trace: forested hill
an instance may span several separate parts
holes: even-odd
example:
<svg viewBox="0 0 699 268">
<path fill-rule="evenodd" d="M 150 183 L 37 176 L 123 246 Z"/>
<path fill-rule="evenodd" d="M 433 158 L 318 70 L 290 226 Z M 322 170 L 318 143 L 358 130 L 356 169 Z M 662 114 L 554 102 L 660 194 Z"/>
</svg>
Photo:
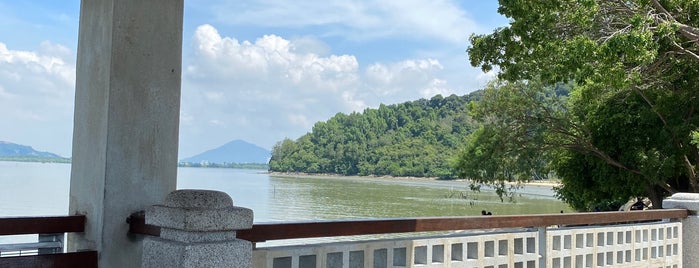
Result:
<svg viewBox="0 0 699 268">
<path fill-rule="evenodd" d="M 468 112 L 469 102 L 480 97 L 481 91 L 464 96 L 453 95 L 445 98 L 439 95 L 428 100 L 424 99 L 393 105 L 382 105 L 377 109 L 367 109 L 360 113 L 345 114 L 339 113 L 327 121 L 316 123 L 311 132 L 294 141 L 286 139 L 274 145 L 269 166 L 271 171 L 284 172 L 327 173 L 347 175 L 380 175 L 455 178 L 456 174 L 452 166 L 453 160 L 457 155 L 458 148 L 463 144 L 465 139 L 476 127 Z"/>
<path fill-rule="evenodd" d="M 37 151 L 30 146 L 17 144 L 9 142 L 4 141 L 0 141 L 0 161 L 19 161 L 42 162 L 53 162 L 70 163 L 70 158 L 64 158 L 58 155 L 48 152 Z"/>
</svg>

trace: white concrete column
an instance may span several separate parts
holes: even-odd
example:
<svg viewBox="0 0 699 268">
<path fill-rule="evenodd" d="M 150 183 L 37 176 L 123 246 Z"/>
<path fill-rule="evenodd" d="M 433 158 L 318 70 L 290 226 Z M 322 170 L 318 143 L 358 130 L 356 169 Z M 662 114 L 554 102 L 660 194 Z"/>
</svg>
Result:
<svg viewBox="0 0 699 268">
<path fill-rule="evenodd" d="M 152 206 L 146 211 L 145 218 L 147 224 L 161 227 L 160 237 L 147 237 L 144 243 L 143 268 L 158 268 L 162 267 L 177 268 L 242 267 L 251 267 L 252 261 L 252 243 L 247 241 L 236 238 L 236 230 L 251 229 L 253 222 L 253 210 L 234 206 L 231 198 L 225 192 L 205 190 L 178 190 L 168 195 L 163 205 Z"/>
<path fill-rule="evenodd" d="M 139 267 L 141 261 L 142 237 L 128 234 L 125 220 L 131 214 L 163 201 L 166 195 L 176 188 L 181 69 L 183 10 L 183 0 L 82 0 L 81 4 L 76 83 L 72 167 L 70 195 L 70 213 L 86 214 L 87 218 L 85 234 L 70 235 L 68 245 L 70 250 L 92 249 L 99 251 L 99 267 Z"/>
<path fill-rule="evenodd" d="M 682 219 L 682 248 L 683 264 L 689 267 L 699 264 L 699 231 L 699 217 L 696 212 L 699 211 L 699 194 L 695 193 L 676 193 L 663 201 L 663 208 L 668 209 L 686 209 L 690 212 L 687 218 Z"/>
</svg>

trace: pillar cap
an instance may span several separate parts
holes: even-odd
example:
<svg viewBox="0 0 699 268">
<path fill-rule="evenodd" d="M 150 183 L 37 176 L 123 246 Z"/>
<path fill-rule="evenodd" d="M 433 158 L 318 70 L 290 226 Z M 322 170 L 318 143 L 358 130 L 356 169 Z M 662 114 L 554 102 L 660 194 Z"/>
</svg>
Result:
<svg viewBox="0 0 699 268">
<path fill-rule="evenodd" d="M 230 196 L 224 192 L 211 190 L 185 189 L 187 190 L 176 190 L 167 195 L 163 205 L 168 207 L 189 208 L 205 208 L 209 209 L 214 208 L 221 208 L 230 207 L 234 205 Z"/>
<path fill-rule="evenodd" d="M 168 195 L 163 205 L 158 205 L 152 206 L 147 209 L 145 218 L 146 224 L 179 230 L 197 232 L 209 232 L 230 231 L 248 229 L 252 228 L 253 216 L 253 211 L 247 208 L 233 206 L 233 201 L 226 193 L 218 191 L 204 190 L 177 190 Z"/>
<path fill-rule="evenodd" d="M 694 211 L 699 211 L 699 193 L 675 193 L 670 197 L 664 200 L 663 201 L 663 208 L 672 209 L 670 208 L 686 209 Z"/>
</svg>

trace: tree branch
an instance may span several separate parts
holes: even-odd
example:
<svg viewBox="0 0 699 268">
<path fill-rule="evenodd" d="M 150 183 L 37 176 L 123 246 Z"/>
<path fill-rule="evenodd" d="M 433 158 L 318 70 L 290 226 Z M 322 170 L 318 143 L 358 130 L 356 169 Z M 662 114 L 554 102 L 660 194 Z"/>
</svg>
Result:
<svg viewBox="0 0 699 268">
<path fill-rule="evenodd" d="M 655 184 L 667 191 L 668 193 L 673 194 L 679 192 L 670 185 L 666 183 L 660 182 Z"/>
<path fill-rule="evenodd" d="M 689 158 L 686 154 L 684 154 L 682 159 L 686 169 L 688 173 L 690 186 L 692 188 L 693 192 L 699 192 L 698 186 L 697 183 L 697 175 L 696 171 Z"/>
<path fill-rule="evenodd" d="M 634 86 L 633 87 L 634 91 L 641 96 L 644 100 L 650 107 L 650 108 L 658 117 L 663 123 L 664 126 L 667 126 L 667 122 L 663 115 L 657 110 L 655 106 L 652 102 L 638 87 Z"/>
<path fill-rule="evenodd" d="M 679 50 L 679 52 L 687 54 L 693 58 L 697 60 L 699 60 L 699 55 L 698 55 L 691 51 L 685 48 L 673 41 L 672 43 L 673 47 L 674 47 Z"/>
<path fill-rule="evenodd" d="M 670 12 L 662 6 L 662 4 L 657 0 L 651 0 L 650 2 L 653 7 L 661 14 L 666 15 L 669 20 L 669 22 L 673 23 L 679 27 L 679 32 L 688 39 L 692 42 L 699 42 L 699 29 L 682 23 L 678 22 Z"/>
</svg>

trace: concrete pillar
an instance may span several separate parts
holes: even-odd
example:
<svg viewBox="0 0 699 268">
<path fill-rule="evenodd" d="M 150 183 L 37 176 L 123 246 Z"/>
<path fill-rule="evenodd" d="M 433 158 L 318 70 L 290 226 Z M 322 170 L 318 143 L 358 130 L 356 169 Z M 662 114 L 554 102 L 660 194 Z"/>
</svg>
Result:
<svg viewBox="0 0 699 268">
<path fill-rule="evenodd" d="M 203 190 L 178 190 L 168 195 L 164 204 L 150 207 L 146 212 L 146 224 L 162 227 L 160 237 L 147 237 L 144 243 L 143 258 L 143 267 L 150 268 L 171 267 L 175 268 L 216 267 L 251 267 L 252 261 L 252 242 L 236 239 L 236 230 L 251 229 L 253 221 L 253 213 L 250 209 L 234 206 L 230 197 L 225 193 L 217 191 Z"/>
<path fill-rule="evenodd" d="M 689 210 L 688 218 L 682 219 L 682 248 L 683 264 L 692 266 L 698 264 L 699 264 L 699 231 L 699 217 L 696 212 L 699 211 L 699 194 L 695 193 L 676 193 L 663 201 L 663 208 L 668 209 L 685 209 Z"/>
<path fill-rule="evenodd" d="M 91 0 L 81 2 L 76 84 L 72 165 L 70 196 L 70 212 L 87 215 L 86 231 L 82 234 L 70 235 L 68 245 L 70 250 L 90 249 L 99 251 L 99 267 L 138 267 L 141 261 L 142 237 L 127 235 L 128 227 L 125 220 L 130 214 L 161 202 L 168 193 L 176 189 L 181 69 L 183 10 L 183 0 Z"/>
</svg>

